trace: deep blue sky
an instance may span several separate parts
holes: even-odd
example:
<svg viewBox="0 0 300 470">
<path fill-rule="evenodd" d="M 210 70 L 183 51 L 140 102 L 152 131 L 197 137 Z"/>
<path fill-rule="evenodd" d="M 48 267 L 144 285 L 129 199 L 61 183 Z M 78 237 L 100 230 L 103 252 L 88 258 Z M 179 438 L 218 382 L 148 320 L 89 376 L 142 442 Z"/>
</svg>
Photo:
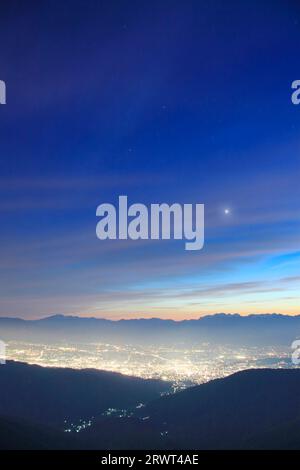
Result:
<svg viewBox="0 0 300 470">
<path fill-rule="evenodd" d="M 5 316 L 38 317 L 54 313 L 68 313 L 116 318 L 156 316 L 181 319 L 219 311 L 248 313 L 271 312 L 299 313 L 300 253 L 300 178 L 300 108 L 291 104 L 291 82 L 299 78 L 300 4 L 296 1 L 199 1 L 115 1 L 64 1 L 18 2 L 13 0 L 0 7 L 0 78 L 7 84 L 7 105 L 0 107 L 0 205 L 1 221 L 0 244 L 0 315 Z M 206 208 L 205 249 L 199 252 L 185 252 L 182 243 L 167 241 L 128 242 L 114 241 L 101 242 L 95 237 L 96 207 L 102 202 L 116 202 L 119 194 L 127 194 L 131 202 L 202 202 Z M 228 206 L 230 216 L 223 215 Z"/>
</svg>

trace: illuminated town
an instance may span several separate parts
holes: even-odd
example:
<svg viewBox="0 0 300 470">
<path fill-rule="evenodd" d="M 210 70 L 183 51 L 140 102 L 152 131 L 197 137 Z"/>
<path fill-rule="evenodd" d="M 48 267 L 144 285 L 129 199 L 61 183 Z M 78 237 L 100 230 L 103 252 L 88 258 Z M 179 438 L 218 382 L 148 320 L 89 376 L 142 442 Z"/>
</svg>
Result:
<svg viewBox="0 0 300 470">
<path fill-rule="evenodd" d="M 91 368 L 121 373 L 127 375 L 136 376 L 148 379 L 160 379 L 171 383 L 173 392 L 195 384 L 200 384 L 216 378 L 220 378 L 244 369 L 265 367 L 280 368 L 293 368 L 290 349 L 277 347 L 253 347 L 237 348 L 205 344 L 198 347 L 184 348 L 164 346 L 155 346 L 117 345 L 100 343 L 86 344 L 55 344 L 47 345 L 34 343 L 16 342 L 10 341 L 7 345 L 7 359 L 45 366 L 58 367 L 67 367 L 79 369 Z"/>
</svg>

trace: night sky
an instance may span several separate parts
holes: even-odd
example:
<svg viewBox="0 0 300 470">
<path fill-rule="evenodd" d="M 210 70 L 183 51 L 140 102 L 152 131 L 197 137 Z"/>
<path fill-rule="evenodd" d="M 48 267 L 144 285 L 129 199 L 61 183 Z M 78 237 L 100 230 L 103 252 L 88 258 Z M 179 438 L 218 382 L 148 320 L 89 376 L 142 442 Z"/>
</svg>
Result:
<svg viewBox="0 0 300 470">
<path fill-rule="evenodd" d="M 0 298 L 0 315 L 36 318 L 58 313 L 113 318 L 155 317 L 181 319 L 219 312 L 299 314 L 300 252 L 300 107 L 291 103 L 291 82 L 299 78 L 300 6 L 298 1 L 212 0 L 109 1 L 79 0 L 27 2 L 11 0 L 0 4 L 0 77 L 7 85 L 7 105 L 0 105 Z M 96 207 L 103 202 L 117 203 L 118 195 L 127 194 L 130 203 L 205 203 L 205 245 L 202 251 L 185 251 L 182 241 L 101 241 L 96 238 Z"/>
</svg>

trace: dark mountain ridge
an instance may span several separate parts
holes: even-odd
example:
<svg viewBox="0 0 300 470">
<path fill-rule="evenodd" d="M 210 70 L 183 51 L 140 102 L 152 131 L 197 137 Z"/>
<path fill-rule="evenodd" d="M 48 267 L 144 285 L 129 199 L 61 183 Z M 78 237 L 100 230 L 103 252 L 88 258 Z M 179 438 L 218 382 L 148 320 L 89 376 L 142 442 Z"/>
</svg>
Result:
<svg viewBox="0 0 300 470">
<path fill-rule="evenodd" d="M 300 385 L 300 369 L 254 369 L 236 373 L 223 379 L 218 379 L 174 394 L 160 397 L 165 385 L 154 381 L 144 381 L 91 370 L 75 371 L 69 369 L 45 368 L 12 362 L 0 367 L 0 434 L 3 438 L 0 448 L 37 448 L 134 449 L 199 449 L 300 449 L 300 396 L 298 392 Z M 91 425 L 78 434 L 74 432 L 67 435 L 61 432 L 61 419 L 68 416 L 74 419 L 88 412 L 96 416 Z M 126 407 L 138 400 L 144 400 L 145 406 L 137 409 L 131 417 L 102 416 L 100 412 L 104 402 L 107 407 L 108 401 Z"/>
<path fill-rule="evenodd" d="M 272 449 L 300 449 L 300 396 L 298 392 L 300 385 L 300 370 L 266 369 L 253 369 L 234 374 L 223 379 L 219 379 L 170 395 L 154 400 L 138 411 L 134 417 L 120 421 L 110 420 L 104 424 L 103 420 L 96 422 L 93 427 L 84 433 L 89 439 L 89 445 L 96 445 L 96 441 L 102 442 L 103 448 L 132 448 L 140 443 L 140 448 L 155 449 Z M 127 429 L 125 438 L 120 438 L 117 429 Z"/>
<path fill-rule="evenodd" d="M 117 408 L 121 409 L 136 405 L 140 402 L 146 402 L 158 397 L 170 387 L 169 383 L 157 380 L 146 380 L 135 377 L 125 376 L 117 373 L 90 369 L 77 370 L 66 368 L 52 368 L 26 364 L 12 361 L 8 361 L 5 365 L 0 366 L 0 414 L 20 419 L 28 420 L 37 425 L 49 425 L 61 428 L 65 427 L 64 420 L 68 422 L 75 422 L 81 419 L 87 419 L 94 415 L 99 415 L 109 408 Z"/>
</svg>

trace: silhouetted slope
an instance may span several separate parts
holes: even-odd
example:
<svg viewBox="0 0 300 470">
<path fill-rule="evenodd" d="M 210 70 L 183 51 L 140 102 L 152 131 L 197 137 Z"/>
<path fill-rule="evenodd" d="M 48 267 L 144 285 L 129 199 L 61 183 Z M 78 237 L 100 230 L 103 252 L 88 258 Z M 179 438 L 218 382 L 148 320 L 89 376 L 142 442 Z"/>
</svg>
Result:
<svg viewBox="0 0 300 470">
<path fill-rule="evenodd" d="M 154 401 L 139 411 L 139 415 L 128 419 L 99 421 L 84 433 L 89 439 L 89 446 L 116 449 L 137 448 L 156 449 L 237 449 L 300 448 L 300 434 L 298 425 L 300 421 L 300 370 L 268 370 L 250 370 L 194 387 L 170 396 L 166 396 Z"/>
<path fill-rule="evenodd" d="M 70 436 L 58 431 L 39 426 L 39 427 L 26 422 L 1 416 L 0 417 L 0 450 L 34 450 L 41 449 L 39 450 L 54 449 L 73 449 L 77 448 L 78 444 L 76 437 Z"/>
<path fill-rule="evenodd" d="M 10 383 L 6 397 L 7 405 L 9 393 L 13 405 L 8 405 L 6 416 L 13 409 L 23 416 L 27 415 L 28 423 L 23 423 L 20 419 L 10 418 L 0 418 L 0 437 L 5 434 L 1 448 L 68 448 L 73 447 L 91 449 L 225 449 L 300 449 L 300 370 L 269 369 L 248 370 L 167 396 L 152 400 L 144 407 L 136 411 L 134 417 L 126 418 L 99 417 L 95 419 L 92 426 L 78 433 L 71 433 L 69 440 L 61 433 L 47 430 L 45 425 L 41 428 L 29 423 L 39 418 L 47 424 L 53 424 L 61 415 L 61 410 L 76 413 L 80 408 L 80 413 L 92 404 L 98 406 L 98 393 L 103 399 L 103 377 L 94 371 L 74 371 L 61 369 L 45 369 L 38 367 L 11 363 L 6 367 L 0 367 L 1 379 L 0 389 L 2 394 L 6 384 Z M 117 374 L 107 374 L 110 383 L 113 375 L 114 380 L 115 393 L 123 400 L 123 390 L 135 392 L 139 386 L 139 381 L 130 381 L 133 387 L 126 388 Z M 141 386 L 141 392 L 151 400 L 161 385 L 156 383 L 153 390 L 150 381 L 150 392 Z M 71 376 L 76 372 L 83 380 Z M 113 388 L 109 388 L 109 393 L 114 393 Z M 5 369 L 11 373 L 2 374 Z M 5 408 L 2 398 L 0 405 Z M 38 397 L 41 389 L 42 399 Z M 43 430 L 39 437 L 39 429 Z M 28 406 L 28 412 L 23 411 Z M 54 412 L 55 418 L 50 416 Z"/>
<path fill-rule="evenodd" d="M 143 411 L 155 424 L 160 423 L 162 428 L 168 430 L 167 443 L 182 448 L 223 448 L 264 445 L 263 433 L 270 433 L 277 428 L 276 439 L 278 446 L 282 446 L 286 436 L 285 446 L 289 444 L 294 435 L 288 424 L 300 418 L 300 370 L 249 370 L 237 373 L 224 379 L 215 380 L 171 396 L 161 398 L 147 406 Z M 288 437 L 282 432 L 285 425 L 288 431 Z"/>
<path fill-rule="evenodd" d="M 50 425 L 62 426 L 65 418 L 71 421 L 98 415 L 109 407 L 124 408 L 153 399 L 169 388 L 169 383 L 153 380 L 145 380 L 110 372 L 89 369 L 79 370 L 60 368 L 48 368 L 9 361 L 6 365 L 0 366 L 0 414 L 29 420 L 30 422 L 43 423 Z"/>
<path fill-rule="evenodd" d="M 264 450 L 273 449 L 300 450 L 300 420 L 299 418 L 287 423 L 285 421 L 282 425 L 276 426 L 265 432 L 261 434 L 256 435 L 246 443 L 248 448 L 259 449 Z"/>
</svg>

